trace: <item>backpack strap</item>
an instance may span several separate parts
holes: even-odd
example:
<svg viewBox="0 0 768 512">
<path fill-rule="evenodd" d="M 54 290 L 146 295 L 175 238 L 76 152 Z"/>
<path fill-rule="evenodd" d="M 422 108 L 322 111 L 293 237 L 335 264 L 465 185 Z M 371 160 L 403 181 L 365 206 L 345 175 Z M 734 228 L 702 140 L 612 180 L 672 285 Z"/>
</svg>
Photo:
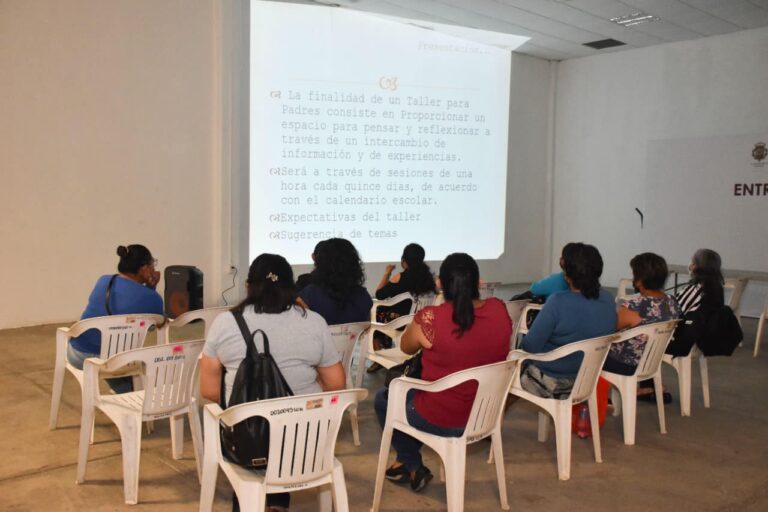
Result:
<svg viewBox="0 0 768 512">
<path fill-rule="evenodd" d="M 113 314 L 109 304 L 110 302 L 112 288 L 114 284 L 115 280 L 118 276 L 116 273 L 111 278 L 107 286 L 105 296 L 105 308 L 107 315 L 111 316 Z"/>
</svg>

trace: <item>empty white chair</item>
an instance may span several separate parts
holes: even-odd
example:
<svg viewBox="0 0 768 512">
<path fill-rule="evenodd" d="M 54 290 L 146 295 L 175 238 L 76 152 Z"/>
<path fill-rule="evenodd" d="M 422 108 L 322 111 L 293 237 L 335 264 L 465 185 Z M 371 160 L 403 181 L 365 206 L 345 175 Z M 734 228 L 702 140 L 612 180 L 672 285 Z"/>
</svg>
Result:
<svg viewBox="0 0 768 512">
<path fill-rule="evenodd" d="M 723 287 L 725 292 L 730 291 L 730 295 L 726 303 L 731 309 L 739 322 L 741 324 L 740 306 L 742 297 L 749 279 L 741 278 L 729 278 L 725 280 Z"/>
<path fill-rule="evenodd" d="M 380 506 L 384 475 L 388 458 L 393 430 L 398 430 L 419 440 L 431 448 L 440 456 L 446 475 L 447 508 L 449 512 L 463 511 L 467 445 L 491 436 L 492 448 L 496 464 L 496 474 L 499 488 L 501 509 L 509 510 L 507 495 L 501 433 L 501 421 L 506 394 L 516 370 L 516 362 L 511 360 L 456 372 L 432 383 L 410 378 L 397 378 L 390 383 L 386 419 L 383 430 L 378 462 L 372 511 L 377 512 Z M 405 409 L 407 391 L 414 389 L 433 392 L 445 390 L 467 381 L 477 381 L 478 388 L 464 434 L 460 437 L 444 437 L 424 432 L 413 427 L 408 422 Z"/>
<path fill-rule="evenodd" d="M 92 318 L 76 322 L 70 327 L 62 327 L 57 329 L 56 336 L 56 353 L 49 426 L 51 430 L 56 428 L 65 371 L 69 371 L 76 378 L 82 390 L 83 384 L 83 371 L 72 366 L 67 360 L 67 349 L 70 338 L 79 336 L 88 330 L 95 329 L 99 331 L 101 336 L 101 348 L 100 359 L 105 360 L 114 355 L 124 351 L 142 347 L 149 329 L 154 326 L 163 322 L 163 316 L 150 314 L 139 314 L 135 315 L 117 315 Z M 102 376 L 106 378 L 136 375 L 136 367 L 129 367 L 124 369 L 116 370 L 114 374 Z"/>
<path fill-rule="evenodd" d="M 639 326 L 620 333 L 620 337 L 614 343 L 624 342 L 640 335 L 647 337 L 643 353 L 634 374 L 629 376 L 603 371 L 600 375 L 617 389 L 620 396 L 620 402 L 615 395 L 612 401 L 614 408 L 614 415 L 618 415 L 621 409 L 623 416 L 624 441 L 626 445 L 635 445 L 637 389 L 637 382 L 653 377 L 659 420 L 659 427 L 662 434 L 666 434 L 665 416 L 663 400 L 663 388 L 660 368 L 664 352 L 670 340 L 678 320 L 660 322 Z"/>
<path fill-rule="evenodd" d="M 196 364 L 203 347 L 204 341 L 194 341 L 177 344 L 159 345 L 122 352 L 107 359 L 90 358 L 85 361 L 83 379 L 83 400 L 77 472 L 77 483 L 83 483 L 85 478 L 91 428 L 96 407 L 102 411 L 117 427 L 121 436 L 125 503 L 136 504 L 138 497 L 139 462 L 141 447 L 142 422 L 171 417 L 171 428 L 177 430 L 172 447 L 173 458 L 178 460 L 182 456 L 183 430 L 183 415 L 188 415 L 194 445 L 194 449 L 199 479 L 201 472 L 201 440 L 197 407 L 190 405 L 192 381 Z M 101 395 L 99 391 L 99 372 L 108 372 L 131 363 L 141 363 L 145 377 L 145 389 L 129 393 Z"/>
<path fill-rule="evenodd" d="M 414 314 L 399 317 L 388 323 L 384 324 L 372 322 L 361 340 L 357 369 L 355 379 L 355 383 L 356 387 L 361 387 L 364 374 L 366 359 L 379 364 L 387 369 L 402 363 L 412 356 L 401 351 L 399 347 L 399 341 L 404 331 L 398 330 L 406 326 L 413 320 Z M 393 348 L 375 350 L 374 343 L 374 333 L 378 331 L 392 338 Z"/>
<path fill-rule="evenodd" d="M 608 351 L 610 343 L 618 339 L 618 335 L 612 334 L 566 345 L 545 354 L 530 354 L 523 351 L 514 351 L 511 356 L 518 359 L 521 365 L 526 361 L 553 361 L 577 352 L 583 352 L 583 359 L 570 394 L 566 399 L 543 398 L 525 391 L 520 385 L 520 372 L 516 372 L 511 388 L 510 393 L 525 399 L 539 406 L 554 420 L 559 480 L 568 480 L 570 476 L 572 405 L 587 401 L 590 415 L 595 459 L 598 463 L 602 462 L 596 393 L 597 381 Z M 538 441 L 546 442 L 549 420 L 544 412 L 539 411 Z"/>
<path fill-rule="evenodd" d="M 195 321 L 204 321 L 203 339 L 207 338 L 208 332 L 214 320 L 219 314 L 227 312 L 231 310 L 231 306 L 222 306 L 220 307 L 215 307 L 188 311 L 180 315 L 174 319 L 169 319 L 166 324 L 158 333 L 158 344 L 163 343 L 168 343 L 170 340 L 170 332 L 171 328 L 178 328 Z"/>
<path fill-rule="evenodd" d="M 370 322 L 360 322 L 356 323 L 339 324 L 329 326 L 330 331 L 337 350 L 341 357 L 346 379 L 346 389 L 352 389 L 353 385 L 351 372 L 353 352 L 356 345 L 362 333 L 370 326 Z M 354 403 L 349 409 L 354 442 L 355 446 L 360 446 L 359 429 L 358 424 L 357 407 Z"/>
<path fill-rule="evenodd" d="M 690 416 L 691 407 L 692 369 L 692 363 L 694 359 L 698 359 L 700 372 L 704 407 L 710 408 L 710 400 L 707 359 L 695 344 L 687 356 L 678 357 L 674 357 L 668 354 L 663 355 L 663 362 L 669 364 L 675 369 L 678 378 L 681 414 L 683 416 Z"/>
<path fill-rule="evenodd" d="M 513 342 L 512 349 L 519 347 L 522 337 L 529 332 L 530 326 L 528 323 L 528 313 L 532 311 L 539 311 L 543 308 L 542 304 L 527 303 L 521 312 L 517 323 L 513 325 Z"/>
<path fill-rule="evenodd" d="M 617 303 L 620 299 L 628 297 L 632 293 L 628 293 L 628 290 L 633 289 L 633 279 L 627 278 L 622 278 L 619 282 L 617 289 L 616 298 Z"/>
<path fill-rule="evenodd" d="M 222 411 L 218 404 L 208 404 L 204 410 L 205 450 L 200 505 L 200 512 L 208 512 L 212 510 L 219 465 L 231 483 L 238 498 L 241 511 L 246 512 L 264 511 L 267 494 L 293 491 L 331 484 L 336 511 L 348 512 L 348 502 L 343 467 L 333 454 L 342 415 L 345 410 L 367 396 L 367 391 L 363 389 L 346 390 L 258 401 L 234 406 Z M 257 415 L 269 421 L 270 431 L 269 462 L 265 471 L 255 472 L 229 462 L 222 455 L 219 432 L 220 424 L 229 427 Z"/>
<path fill-rule="evenodd" d="M 755 340 L 754 357 L 757 357 L 762 336 L 763 332 L 768 316 L 768 302 L 766 302 L 763 311 L 760 316 L 758 320 L 757 327 L 756 339 Z"/>
</svg>

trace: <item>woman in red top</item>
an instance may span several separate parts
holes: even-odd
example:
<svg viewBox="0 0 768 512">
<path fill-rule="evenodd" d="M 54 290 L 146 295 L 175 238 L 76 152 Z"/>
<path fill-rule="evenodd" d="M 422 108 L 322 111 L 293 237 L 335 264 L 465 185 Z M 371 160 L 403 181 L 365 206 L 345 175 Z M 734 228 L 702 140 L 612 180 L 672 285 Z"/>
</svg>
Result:
<svg viewBox="0 0 768 512">
<path fill-rule="evenodd" d="M 497 299 L 479 300 L 479 272 L 477 264 L 471 256 L 461 253 L 455 253 L 448 256 L 441 265 L 439 275 L 446 302 L 440 305 L 425 308 L 418 313 L 403 335 L 400 347 L 406 353 L 413 354 L 422 349 L 422 380 L 433 381 L 462 370 L 505 360 L 510 348 L 511 322 L 504 303 Z M 425 432 L 448 437 L 462 436 L 470 413 L 477 387 L 476 382 L 468 382 L 442 392 L 432 393 L 411 390 L 406 398 L 406 411 L 409 424 Z M 414 491 L 421 491 L 432 478 L 430 470 L 423 465 L 420 453 L 421 442 L 397 430 L 393 433 L 392 444 L 397 453 L 397 461 L 386 471 L 386 478 L 397 483 L 409 483 Z M 381 427 L 385 422 L 388 396 L 387 389 L 382 389 L 376 396 L 374 405 Z"/>
</svg>

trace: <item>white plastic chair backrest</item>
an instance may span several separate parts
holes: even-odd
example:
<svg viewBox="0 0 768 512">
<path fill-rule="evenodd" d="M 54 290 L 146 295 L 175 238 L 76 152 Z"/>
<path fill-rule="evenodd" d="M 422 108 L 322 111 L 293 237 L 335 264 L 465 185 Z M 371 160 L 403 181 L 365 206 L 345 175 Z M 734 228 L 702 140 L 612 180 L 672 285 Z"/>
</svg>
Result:
<svg viewBox="0 0 768 512">
<path fill-rule="evenodd" d="M 514 327 L 514 337 L 516 341 L 519 336 L 529 333 L 530 326 L 527 322 L 528 318 L 528 313 L 531 311 L 539 311 L 543 308 L 543 304 L 536 304 L 528 303 L 523 309 L 520 315 L 519 320 L 517 327 Z"/>
<path fill-rule="evenodd" d="M 142 414 L 156 419 L 161 418 L 189 404 L 194 382 L 193 377 L 196 366 L 204 344 L 204 339 L 189 342 L 165 344 L 133 350 L 116 355 L 109 359 L 104 366 L 104 370 L 114 370 L 132 362 L 143 362 L 144 388 L 144 394 Z"/>
<path fill-rule="evenodd" d="M 414 297 L 415 299 L 416 305 L 412 312 L 414 313 L 426 307 L 430 306 L 435 305 L 435 301 L 438 296 L 434 293 L 426 293 Z"/>
<path fill-rule="evenodd" d="M 617 301 L 622 298 L 624 298 L 630 295 L 627 290 L 629 289 L 633 289 L 633 280 L 630 278 L 622 278 L 619 282 L 617 289 L 616 298 Z"/>
<path fill-rule="evenodd" d="M 493 281 L 495 282 L 482 282 L 479 287 L 480 298 L 483 299 L 494 297 L 495 289 L 502 283 Z"/>
<path fill-rule="evenodd" d="M 573 348 L 572 353 L 580 349 L 583 353 L 583 359 L 573 386 L 571 393 L 571 400 L 575 403 L 584 401 L 588 399 L 595 389 L 597 382 L 608 352 L 610 344 L 619 337 L 615 334 L 599 337 L 570 344 L 560 348 Z"/>
<path fill-rule="evenodd" d="M 330 333 L 336 348 L 342 359 L 342 364 L 349 384 L 351 376 L 350 373 L 353 353 L 358 338 L 364 330 L 370 326 L 370 322 L 359 322 L 355 323 L 351 323 L 332 325 L 329 326 Z"/>
<path fill-rule="evenodd" d="M 521 320 L 522 314 L 526 307 L 530 303 L 526 300 L 518 300 L 514 301 L 510 301 L 504 302 L 509 316 L 513 323 L 513 329 L 516 329 Z"/>
<path fill-rule="evenodd" d="M 741 299 L 747 283 L 747 279 L 737 278 L 730 278 L 725 280 L 723 287 L 725 291 L 729 290 L 731 291 L 730 296 L 726 303 L 735 313 L 739 310 Z"/>
<path fill-rule="evenodd" d="M 270 429 L 269 463 L 265 472 L 265 483 L 269 485 L 291 485 L 298 489 L 303 483 L 318 479 L 332 472 L 335 444 L 343 412 L 351 405 L 365 399 L 368 393 L 366 389 L 353 389 L 342 391 L 338 391 L 266 400 L 238 405 L 225 410 L 220 416 L 220 421 L 227 426 L 231 426 L 250 417 L 261 416 L 269 421 Z"/>
<path fill-rule="evenodd" d="M 376 322 L 376 315 L 378 307 L 390 307 L 405 301 L 407 300 L 411 301 L 411 306 L 409 314 L 414 314 L 417 306 L 417 300 L 409 292 L 405 292 L 386 299 L 374 299 L 371 311 L 371 323 Z"/>
<path fill-rule="evenodd" d="M 151 327 L 163 322 L 164 317 L 160 315 L 148 314 L 138 314 L 136 315 L 116 315 L 92 318 L 78 321 L 69 328 L 68 333 L 69 337 L 76 337 L 90 329 L 97 329 L 101 335 L 101 345 L 100 358 L 105 360 L 119 353 L 143 347 L 148 332 Z"/>
<path fill-rule="evenodd" d="M 457 385 L 464 382 L 473 380 L 477 382 L 478 386 L 474 401 L 464 433 L 467 442 L 471 443 L 484 437 L 495 428 L 501 408 L 504 404 L 517 366 L 517 361 L 503 361 L 498 363 L 494 363 L 457 372 L 441 379 L 455 381 Z"/>
<path fill-rule="evenodd" d="M 204 323 L 204 330 L 203 337 L 206 338 L 213 320 L 220 314 L 231 311 L 231 306 L 222 306 L 220 307 L 215 307 L 188 311 L 169 321 L 169 327 L 180 327 L 197 320 L 202 320 Z"/>
<path fill-rule="evenodd" d="M 615 343 L 627 341 L 638 336 L 643 336 L 646 340 L 642 356 L 639 361 L 635 374 L 639 380 L 644 380 L 652 377 L 657 371 L 661 364 L 663 356 L 677 324 L 678 320 L 665 321 L 642 325 L 619 333 L 620 337 Z"/>
</svg>

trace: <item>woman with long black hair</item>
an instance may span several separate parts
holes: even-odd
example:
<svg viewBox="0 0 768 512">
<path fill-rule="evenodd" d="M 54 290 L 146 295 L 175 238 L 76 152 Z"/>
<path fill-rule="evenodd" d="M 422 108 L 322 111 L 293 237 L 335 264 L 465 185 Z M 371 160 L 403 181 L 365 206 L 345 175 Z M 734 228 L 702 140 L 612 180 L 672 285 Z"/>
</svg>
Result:
<svg viewBox="0 0 768 512">
<path fill-rule="evenodd" d="M 412 354 L 422 350 L 422 365 L 421 380 L 434 381 L 461 370 L 503 361 L 509 352 L 512 324 L 503 301 L 493 298 L 481 300 L 479 296 L 479 271 L 475 260 L 467 254 L 455 253 L 448 256 L 441 265 L 439 275 L 446 302 L 438 306 L 430 306 L 421 310 L 403 334 L 400 347 L 405 353 Z M 434 393 L 410 391 L 406 403 L 407 420 L 412 426 L 429 433 L 450 437 L 460 437 L 465 429 L 477 388 L 477 383 L 468 382 L 445 391 Z M 420 453 L 421 442 L 399 431 L 393 431 L 392 444 L 397 453 L 397 460 L 386 472 L 386 478 L 396 483 L 409 483 L 412 490 L 417 492 L 423 489 L 432 477 L 430 470 L 423 465 Z M 388 399 L 387 390 L 383 389 L 377 394 L 374 405 L 380 424 L 384 426 Z"/>
</svg>

